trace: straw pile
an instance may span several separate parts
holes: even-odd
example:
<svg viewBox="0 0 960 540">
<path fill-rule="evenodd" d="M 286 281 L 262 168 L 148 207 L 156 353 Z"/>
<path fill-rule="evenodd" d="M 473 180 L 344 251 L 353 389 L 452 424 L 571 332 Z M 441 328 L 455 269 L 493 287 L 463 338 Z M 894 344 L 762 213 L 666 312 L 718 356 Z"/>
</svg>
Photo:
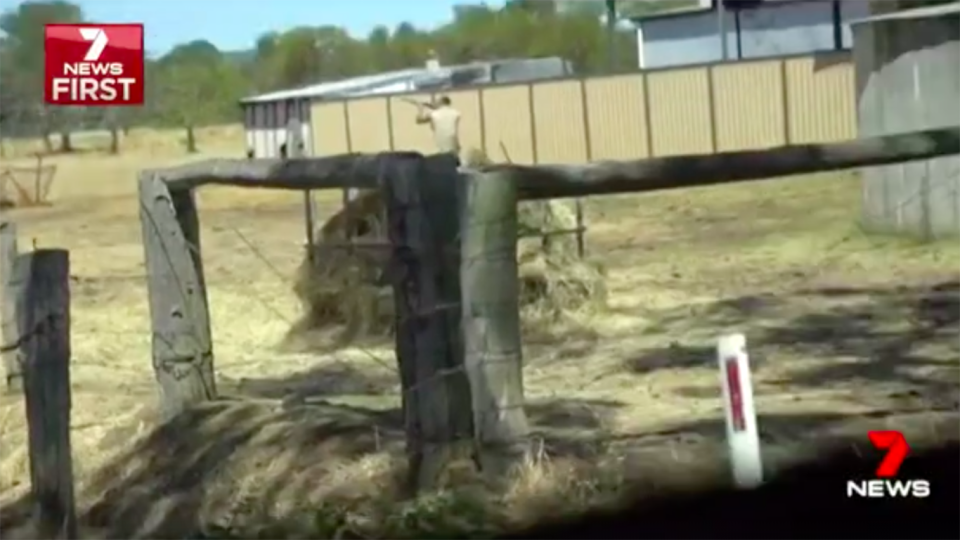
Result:
<svg viewBox="0 0 960 540">
<path fill-rule="evenodd" d="M 315 329 L 338 325 L 344 326 L 344 338 L 349 339 L 363 335 L 384 334 L 392 328 L 393 306 L 388 284 L 382 283 L 381 273 L 390 254 L 382 219 L 380 194 L 376 190 L 361 193 L 345 207 L 325 222 L 316 235 L 317 240 L 311 250 L 312 259 L 306 255 L 298 268 L 293 290 L 303 305 L 305 313 L 298 329 Z M 379 240 L 383 245 L 347 246 L 346 242 L 348 227 L 351 238 L 368 243 Z"/>
<path fill-rule="evenodd" d="M 306 257 L 299 268 L 294 291 L 304 306 L 305 316 L 298 329 L 315 329 L 337 325 L 344 325 L 344 339 L 351 339 L 364 335 L 381 335 L 391 332 L 393 325 L 393 307 L 389 284 L 382 282 L 381 272 L 389 256 L 379 191 L 369 191 L 361 194 L 322 226 L 313 249 L 313 265 Z M 602 306 L 606 296 L 603 273 L 598 266 L 578 258 L 576 235 L 572 233 L 543 236 L 544 232 L 576 229 L 576 216 L 572 203 L 566 200 L 521 202 L 518 209 L 518 257 L 521 310 L 526 322 L 554 320 L 566 314 Z M 382 242 L 382 247 L 361 246 L 350 249 L 345 244 L 348 215 L 352 236 L 363 243 Z M 478 166 L 489 162 L 481 151 L 465 152 L 465 166 Z"/>
</svg>

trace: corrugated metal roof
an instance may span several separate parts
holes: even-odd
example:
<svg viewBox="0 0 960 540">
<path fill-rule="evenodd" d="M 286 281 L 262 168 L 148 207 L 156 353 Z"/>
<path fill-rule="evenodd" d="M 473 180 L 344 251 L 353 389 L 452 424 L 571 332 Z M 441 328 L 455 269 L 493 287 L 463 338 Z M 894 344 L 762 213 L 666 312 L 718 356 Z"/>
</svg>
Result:
<svg viewBox="0 0 960 540">
<path fill-rule="evenodd" d="M 458 65 L 442 66 L 438 69 L 414 68 L 323 83 L 287 90 L 277 91 L 241 99 L 240 104 L 262 103 L 295 99 L 331 98 L 398 93 L 409 90 L 482 83 L 496 82 L 518 82 L 563 76 L 571 73 L 569 62 L 559 57 L 528 59 L 507 59 Z"/>
<path fill-rule="evenodd" d="M 245 98 L 239 102 L 244 103 L 267 102 L 320 97 L 331 95 L 340 95 L 351 94 L 366 88 L 373 89 L 378 87 L 391 85 L 399 81 L 409 79 L 427 70 L 423 68 L 409 69 L 358 77 L 337 81 L 328 82 L 292 89 L 277 91 Z"/>
<path fill-rule="evenodd" d="M 648 14 L 629 17 L 626 18 L 637 25 L 651 20 L 669 19 L 689 17 L 703 14 L 709 12 L 715 12 L 717 7 L 713 1 L 709 0 L 705 2 L 699 2 L 698 5 L 691 5 L 669 9 Z M 778 7 L 793 3 L 809 2 L 812 0 L 763 0 L 763 3 L 757 6 L 741 10 L 744 11 L 751 11 L 771 6 Z M 731 7 L 727 7 L 725 11 L 732 12 L 737 10 Z"/>
<path fill-rule="evenodd" d="M 867 17 L 850 21 L 848 24 L 853 25 L 894 20 L 906 20 L 930 18 L 948 15 L 955 15 L 960 14 L 960 2 L 955 2 L 947 4 L 916 8 Z"/>
</svg>

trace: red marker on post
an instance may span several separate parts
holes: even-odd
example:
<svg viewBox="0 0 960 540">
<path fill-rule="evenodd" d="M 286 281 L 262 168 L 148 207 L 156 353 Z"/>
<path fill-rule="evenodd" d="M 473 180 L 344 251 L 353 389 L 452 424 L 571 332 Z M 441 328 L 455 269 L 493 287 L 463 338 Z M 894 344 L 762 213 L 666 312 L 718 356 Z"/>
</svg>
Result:
<svg viewBox="0 0 960 540">
<path fill-rule="evenodd" d="M 734 334 L 721 337 L 718 341 L 717 352 L 721 378 L 721 382 L 726 423 L 726 434 L 733 479 L 737 487 L 748 489 L 758 486 L 763 481 L 763 471 L 753 394 L 749 359 L 746 349 L 746 338 L 741 334 Z"/>
</svg>

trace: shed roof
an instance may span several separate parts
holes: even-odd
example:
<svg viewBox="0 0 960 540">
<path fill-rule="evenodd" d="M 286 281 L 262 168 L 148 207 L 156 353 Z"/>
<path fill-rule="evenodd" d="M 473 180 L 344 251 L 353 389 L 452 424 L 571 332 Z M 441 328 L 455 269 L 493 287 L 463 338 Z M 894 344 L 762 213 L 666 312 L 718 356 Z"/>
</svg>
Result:
<svg viewBox="0 0 960 540">
<path fill-rule="evenodd" d="M 954 2 L 945 4 L 902 10 L 853 20 L 848 23 L 852 26 L 868 23 L 897 20 L 913 20 L 960 14 L 960 2 Z"/>
<path fill-rule="evenodd" d="M 397 92 L 396 85 L 403 83 L 412 83 L 415 88 L 437 87 L 449 84 L 456 86 L 489 82 L 493 79 L 502 82 L 515 82 L 537 80 L 570 74 L 570 63 L 559 57 L 539 58 L 512 58 L 444 66 L 434 69 L 419 67 L 316 84 L 293 89 L 277 91 L 240 99 L 240 104 L 262 103 L 298 99 L 324 98 L 340 98 Z"/>
<path fill-rule="evenodd" d="M 319 97 L 335 94 L 351 93 L 365 89 L 388 85 L 409 79 L 426 71 L 426 68 L 414 68 L 358 77 L 336 81 L 325 82 L 297 88 L 277 91 L 245 98 L 239 102 L 244 103 L 268 102 Z"/>
<path fill-rule="evenodd" d="M 632 22 L 638 25 L 651 20 L 657 20 L 688 17 L 716 11 L 717 8 L 715 0 L 708 4 L 702 3 L 675 8 L 643 15 L 634 16 L 627 18 Z M 772 6 L 777 7 L 787 4 L 803 2 L 808 2 L 811 0 L 763 0 L 763 4 L 752 9 Z M 734 9 L 728 7 L 725 11 L 734 11 Z"/>
</svg>

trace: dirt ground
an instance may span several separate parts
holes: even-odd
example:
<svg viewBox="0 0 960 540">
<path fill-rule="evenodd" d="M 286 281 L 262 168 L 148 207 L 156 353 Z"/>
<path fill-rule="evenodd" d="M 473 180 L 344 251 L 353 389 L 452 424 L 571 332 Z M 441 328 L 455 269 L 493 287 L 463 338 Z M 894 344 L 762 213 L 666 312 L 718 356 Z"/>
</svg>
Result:
<svg viewBox="0 0 960 540">
<path fill-rule="evenodd" d="M 722 478 L 724 464 L 722 412 L 713 346 L 718 335 L 735 330 L 748 336 L 765 461 L 771 470 L 830 443 L 865 442 L 865 430 L 879 426 L 905 430 L 914 444 L 957 438 L 960 371 L 960 245 L 954 241 L 930 244 L 866 235 L 854 225 L 860 190 L 855 175 L 845 173 L 634 196 L 595 197 L 586 201 L 588 256 L 602 261 L 608 272 L 609 309 L 568 320 L 546 335 L 527 336 L 524 353 L 526 394 L 539 448 L 522 478 L 489 509 L 520 521 L 544 511 L 601 501 L 629 483 L 654 490 Z M 256 528 L 337 502 L 348 508 L 330 530 L 377 528 L 370 521 L 397 519 L 395 483 L 402 442 L 394 361 L 389 341 L 337 350 L 329 346 L 291 347 L 284 337 L 301 314 L 290 288 L 304 240 L 300 193 L 210 187 L 200 191 L 203 254 L 209 292 L 219 384 L 229 399 L 197 410 L 155 430 L 149 323 L 135 191 L 136 170 L 184 162 L 175 144 L 156 144 L 117 158 L 92 153 L 55 158 L 58 169 L 50 207 L 4 212 L 19 225 L 21 246 L 70 248 L 72 283 L 72 442 L 81 520 L 90 537 L 185 537 L 212 523 L 231 528 Z M 25 416 L 21 395 L 0 395 L 0 500 L 4 524 L 21 522 L 28 483 Z M 461 517 L 440 494 L 419 506 L 420 528 Z M 240 137 L 216 140 L 201 135 L 202 157 L 243 155 Z M 447 481 L 459 493 L 483 482 L 466 472 Z M 323 213 L 332 213 L 340 194 L 318 195 Z M 307 404 L 284 408 L 280 402 L 292 393 L 308 396 Z"/>
</svg>

